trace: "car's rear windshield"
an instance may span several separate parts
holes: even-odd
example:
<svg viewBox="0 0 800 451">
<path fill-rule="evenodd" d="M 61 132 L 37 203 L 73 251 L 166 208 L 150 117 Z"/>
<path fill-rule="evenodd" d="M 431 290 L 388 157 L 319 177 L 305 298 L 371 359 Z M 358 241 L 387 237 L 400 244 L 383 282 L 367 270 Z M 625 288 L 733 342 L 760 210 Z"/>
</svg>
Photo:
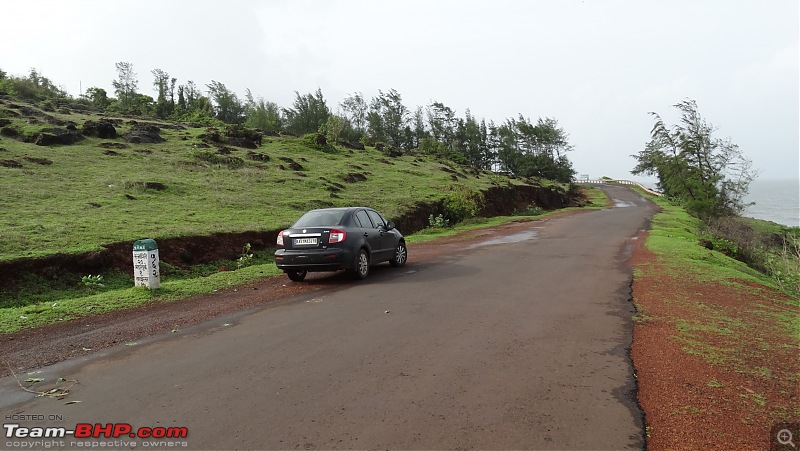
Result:
<svg viewBox="0 0 800 451">
<path fill-rule="evenodd" d="M 303 215 L 293 226 L 293 228 L 303 227 L 326 226 L 330 226 L 339 225 L 345 213 L 345 210 L 320 210 L 318 211 L 311 211 Z"/>
</svg>

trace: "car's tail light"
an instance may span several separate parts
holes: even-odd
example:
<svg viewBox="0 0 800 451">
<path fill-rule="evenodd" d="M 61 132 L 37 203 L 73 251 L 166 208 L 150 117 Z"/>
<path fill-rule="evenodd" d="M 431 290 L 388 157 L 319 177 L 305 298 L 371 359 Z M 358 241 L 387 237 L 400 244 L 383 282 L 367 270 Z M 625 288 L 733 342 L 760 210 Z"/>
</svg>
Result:
<svg viewBox="0 0 800 451">
<path fill-rule="evenodd" d="M 346 238 L 346 232 L 337 229 L 333 229 L 330 231 L 329 240 L 329 244 L 333 244 L 343 242 Z"/>
<path fill-rule="evenodd" d="M 283 235 L 284 231 L 280 231 L 277 237 L 277 246 L 284 246 L 284 239 Z"/>
</svg>

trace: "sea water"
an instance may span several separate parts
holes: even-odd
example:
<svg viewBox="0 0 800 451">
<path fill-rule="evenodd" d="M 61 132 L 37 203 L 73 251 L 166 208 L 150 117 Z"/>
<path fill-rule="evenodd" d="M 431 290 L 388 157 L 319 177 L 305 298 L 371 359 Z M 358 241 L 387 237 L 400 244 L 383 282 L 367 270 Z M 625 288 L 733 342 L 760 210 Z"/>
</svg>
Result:
<svg viewBox="0 0 800 451">
<path fill-rule="evenodd" d="M 780 179 L 765 180 L 757 179 L 750 183 L 749 195 L 745 199 L 745 203 L 754 202 L 754 205 L 748 207 L 742 215 L 795 227 L 800 226 L 800 180 Z"/>
</svg>

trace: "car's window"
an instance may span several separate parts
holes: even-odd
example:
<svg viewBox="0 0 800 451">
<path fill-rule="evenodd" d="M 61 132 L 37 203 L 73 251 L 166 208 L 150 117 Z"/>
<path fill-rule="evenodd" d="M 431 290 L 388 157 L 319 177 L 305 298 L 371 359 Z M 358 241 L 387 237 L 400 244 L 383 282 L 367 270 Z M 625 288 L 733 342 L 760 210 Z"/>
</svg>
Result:
<svg viewBox="0 0 800 451">
<path fill-rule="evenodd" d="M 329 226 L 340 225 L 345 212 L 345 210 L 314 210 L 303 215 L 293 226 L 294 228 L 320 226 Z"/>
<path fill-rule="evenodd" d="M 369 218 L 364 210 L 358 210 L 354 216 L 358 226 L 362 228 L 374 228 L 374 226 L 371 222 Z"/>
<path fill-rule="evenodd" d="M 386 228 L 386 224 L 381 215 L 376 212 L 371 210 L 367 210 L 367 212 L 370 218 L 377 228 Z"/>
</svg>

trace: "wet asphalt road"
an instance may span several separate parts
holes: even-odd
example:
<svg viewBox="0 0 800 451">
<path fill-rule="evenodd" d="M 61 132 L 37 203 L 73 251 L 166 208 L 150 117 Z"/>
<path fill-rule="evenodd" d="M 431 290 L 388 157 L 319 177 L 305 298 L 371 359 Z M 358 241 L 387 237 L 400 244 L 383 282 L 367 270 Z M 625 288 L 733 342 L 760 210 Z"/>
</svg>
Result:
<svg viewBox="0 0 800 451">
<path fill-rule="evenodd" d="M 218 319 L 173 335 L 119 349 L 85 362 L 69 362 L 47 369 L 35 377 L 68 377 L 79 381 L 65 401 L 37 398 L 11 406 L 2 403 L 19 397 L 8 380 L 1 382 L 0 411 L 4 415 L 63 415 L 63 421 L 12 421 L 26 426 L 72 426 L 79 422 L 98 423 L 125 422 L 137 427 L 188 427 L 188 448 L 325 449 L 379 448 L 400 449 L 492 448 L 497 449 L 611 449 L 644 447 L 642 416 L 635 403 L 633 370 L 627 354 L 631 338 L 630 269 L 624 264 L 631 242 L 654 214 L 652 204 L 625 188 L 607 187 L 617 207 L 537 222 L 521 233 L 419 264 L 412 264 L 400 269 L 378 268 L 365 282 L 351 283 L 277 302 L 245 315 Z M 1 449 L 13 441 L 38 440 L 4 438 Z"/>
</svg>

